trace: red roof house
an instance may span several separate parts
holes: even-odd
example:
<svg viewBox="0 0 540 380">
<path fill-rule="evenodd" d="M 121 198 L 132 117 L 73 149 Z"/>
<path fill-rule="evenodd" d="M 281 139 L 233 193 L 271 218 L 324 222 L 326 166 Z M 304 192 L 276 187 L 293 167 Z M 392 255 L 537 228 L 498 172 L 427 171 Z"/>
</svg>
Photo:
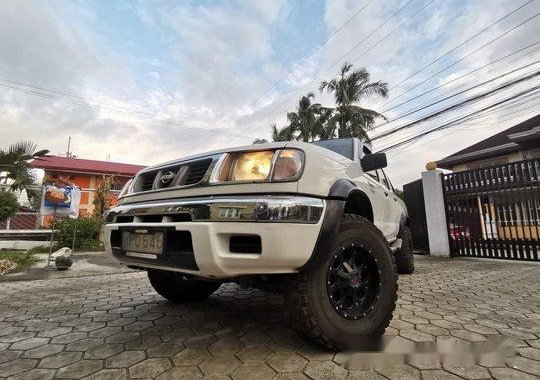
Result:
<svg viewBox="0 0 540 380">
<path fill-rule="evenodd" d="M 80 214 L 83 216 L 92 214 L 94 209 L 93 201 L 94 197 L 94 192 L 104 176 L 114 176 L 114 182 L 111 201 L 115 205 L 117 194 L 129 179 L 133 177 L 136 173 L 144 168 L 144 166 L 112 162 L 57 156 L 48 156 L 33 160 L 32 165 L 37 169 L 43 169 L 45 172 L 44 181 L 53 182 L 56 180 L 64 180 L 72 183 L 80 187 L 82 191 L 80 207 Z"/>
</svg>

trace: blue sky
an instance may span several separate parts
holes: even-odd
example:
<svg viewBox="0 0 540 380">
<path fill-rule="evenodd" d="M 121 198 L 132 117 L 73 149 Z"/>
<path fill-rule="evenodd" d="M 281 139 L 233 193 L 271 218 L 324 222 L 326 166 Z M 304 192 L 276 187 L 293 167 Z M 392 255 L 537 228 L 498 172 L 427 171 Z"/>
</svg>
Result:
<svg viewBox="0 0 540 380">
<path fill-rule="evenodd" d="M 364 99 L 361 105 L 381 111 L 536 41 L 540 25 L 538 17 L 486 47 L 481 46 L 540 11 L 540 1 L 533 1 L 401 84 L 404 79 L 529 0 L 363 0 L 251 1 L 247 0 L 211 1 L 125 1 L 5 0 L 0 3 L 0 71 L 0 124 L 3 140 L 9 142 L 29 138 L 54 152 L 63 152 L 70 135 L 75 153 L 84 158 L 103 159 L 109 155 L 115 161 L 149 164 L 221 147 L 250 144 L 256 137 L 269 138 L 271 124 L 284 125 L 287 112 L 293 109 L 301 96 L 309 92 L 316 93 L 316 101 L 329 106 L 334 105 L 331 96 L 317 92 L 319 83 L 336 75 L 342 62 L 348 61 L 359 67 L 366 67 L 373 79 L 386 81 L 392 89 L 389 99 Z M 398 185 L 418 178 L 426 162 L 440 158 L 512 125 L 531 114 L 535 109 L 526 103 L 509 118 L 497 112 L 488 118 L 457 126 L 451 131 L 431 135 L 413 144 L 388 152 L 391 157 L 389 171 Z M 538 60 L 538 45 L 513 57 L 385 113 L 391 122 L 372 132 L 372 136 L 432 112 L 433 108 L 405 117 L 404 113 L 518 66 Z M 375 147 L 382 148 L 424 130 L 436 127 L 459 114 L 479 108 L 479 104 L 377 141 Z M 444 71 L 437 73 L 476 49 L 480 50 Z M 471 96 L 472 91 L 451 101 Z M 516 93 L 526 85 L 513 88 Z"/>
</svg>

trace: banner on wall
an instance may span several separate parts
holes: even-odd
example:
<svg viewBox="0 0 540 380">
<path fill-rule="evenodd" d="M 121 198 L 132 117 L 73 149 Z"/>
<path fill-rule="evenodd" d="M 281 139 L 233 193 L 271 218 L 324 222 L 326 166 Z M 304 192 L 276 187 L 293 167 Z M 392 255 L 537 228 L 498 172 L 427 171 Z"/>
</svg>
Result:
<svg viewBox="0 0 540 380">
<path fill-rule="evenodd" d="M 54 214 L 68 216 L 72 218 L 78 218 L 81 195 L 81 191 L 78 187 L 66 185 L 61 186 L 55 185 L 46 185 L 43 193 L 41 205 L 41 214 L 50 215 Z"/>
</svg>

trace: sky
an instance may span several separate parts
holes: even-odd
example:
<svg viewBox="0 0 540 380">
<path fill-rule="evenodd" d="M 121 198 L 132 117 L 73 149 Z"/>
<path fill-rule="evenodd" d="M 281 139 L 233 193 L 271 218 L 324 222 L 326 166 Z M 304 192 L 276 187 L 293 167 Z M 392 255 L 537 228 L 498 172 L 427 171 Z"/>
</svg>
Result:
<svg viewBox="0 0 540 380">
<path fill-rule="evenodd" d="M 442 108 L 538 70 L 539 0 L 276 0 L 182 1 L 2 0 L 0 8 L 0 148 L 18 140 L 31 140 L 55 154 L 65 154 L 70 135 L 72 152 L 82 158 L 148 165 L 214 149 L 251 144 L 255 138 L 270 138 L 271 125 L 285 126 L 287 112 L 295 109 L 299 97 L 313 91 L 316 102 L 333 107 L 332 95 L 319 93 L 319 82 L 335 77 L 344 61 L 367 69 L 373 81 L 387 81 L 390 91 L 388 99 L 366 98 L 359 104 L 385 114 L 388 124 L 381 120 L 372 133 L 374 150 L 380 150 L 466 114 L 540 84 L 538 77 L 514 85 L 492 96 L 436 118 L 378 139 L 377 135 L 416 120 Z M 535 91 L 501 109 L 493 109 L 479 118 L 463 122 L 387 152 L 389 159 L 389 174 L 397 188 L 419 177 L 427 162 L 437 160 L 537 114 L 540 103 Z M 420 108 L 459 92 L 456 96 L 411 114 Z M 489 80 L 487 84 L 467 90 Z"/>
</svg>

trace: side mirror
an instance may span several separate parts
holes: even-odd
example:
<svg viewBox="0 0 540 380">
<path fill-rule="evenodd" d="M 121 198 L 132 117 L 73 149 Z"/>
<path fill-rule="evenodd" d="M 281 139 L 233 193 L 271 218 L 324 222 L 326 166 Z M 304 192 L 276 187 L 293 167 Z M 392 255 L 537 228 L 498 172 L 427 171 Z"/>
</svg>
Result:
<svg viewBox="0 0 540 380">
<path fill-rule="evenodd" d="M 372 154 L 367 154 L 362 158 L 361 163 L 362 168 L 364 172 L 368 172 L 387 167 L 387 158 L 385 153 L 374 153 Z"/>
</svg>

